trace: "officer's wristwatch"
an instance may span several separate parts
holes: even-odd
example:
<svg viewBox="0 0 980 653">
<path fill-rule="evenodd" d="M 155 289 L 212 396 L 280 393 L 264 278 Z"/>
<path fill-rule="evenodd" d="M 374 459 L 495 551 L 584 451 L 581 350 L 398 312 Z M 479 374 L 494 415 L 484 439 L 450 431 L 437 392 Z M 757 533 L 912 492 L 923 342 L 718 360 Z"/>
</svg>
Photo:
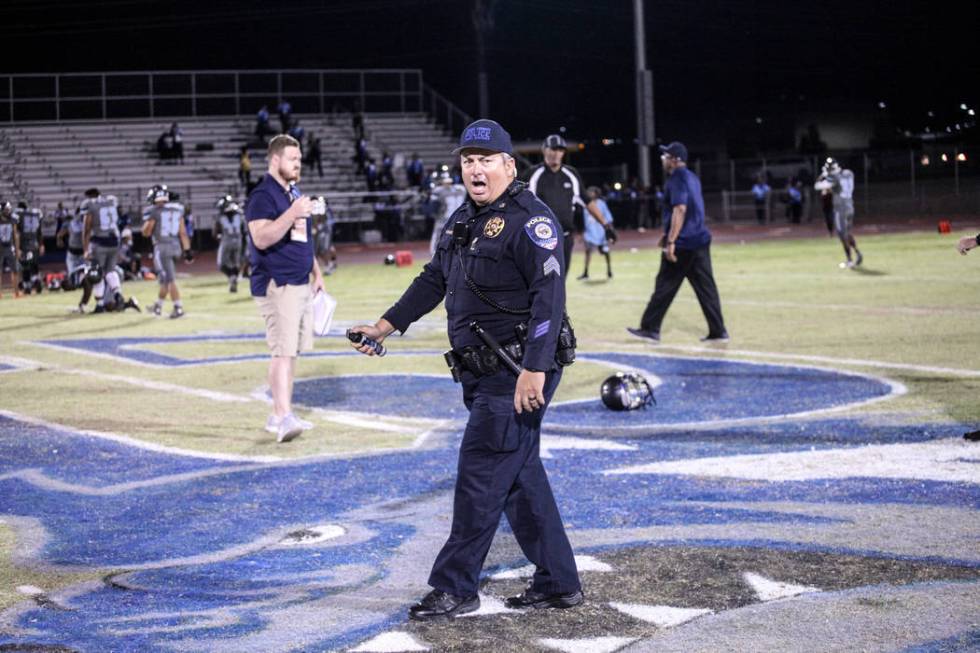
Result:
<svg viewBox="0 0 980 653">
<path fill-rule="evenodd" d="M 525 371 L 530 372 L 537 373 L 544 372 L 544 370 L 540 370 L 532 368 L 526 367 L 525 366 Z"/>
</svg>

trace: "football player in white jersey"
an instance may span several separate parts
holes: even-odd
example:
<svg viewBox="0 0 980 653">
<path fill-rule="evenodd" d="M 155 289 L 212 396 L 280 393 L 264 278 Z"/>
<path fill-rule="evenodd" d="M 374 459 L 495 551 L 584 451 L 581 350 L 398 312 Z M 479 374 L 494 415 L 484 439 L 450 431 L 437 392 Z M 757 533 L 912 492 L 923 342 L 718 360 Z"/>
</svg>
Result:
<svg viewBox="0 0 980 653">
<path fill-rule="evenodd" d="M 244 227 L 244 215 L 239 205 L 231 195 L 225 195 L 216 203 L 219 213 L 217 233 L 220 242 L 218 250 L 217 260 L 220 271 L 227 276 L 229 283 L 229 292 L 236 294 L 239 270 L 241 266 L 242 252 L 242 234 Z"/>
<path fill-rule="evenodd" d="M 846 260 L 840 263 L 841 268 L 851 268 L 861 265 L 863 256 L 858 248 L 852 232 L 854 213 L 854 206 L 853 195 L 855 184 L 853 171 L 847 169 L 843 169 L 835 158 L 828 158 L 822 168 L 822 172 L 814 186 L 816 190 L 824 192 L 829 191 L 833 196 L 833 209 L 834 229 L 840 240 L 845 252 Z M 852 249 L 855 257 L 852 261 Z"/>
<path fill-rule="evenodd" d="M 20 245 L 20 237 L 18 232 L 17 225 L 10 202 L 5 201 L 0 204 L 0 299 L 3 295 L 2 291 L 3 287 L 2 276 L 3 272 L 9 272 L 10 283 L 13 289 L 15 297 L 21 297 L 21 291 L 17 279 L 19 271 Z"/>
<path fill-rule="evenodd" d="M 122 294 L 122 281 L 117 269 L 118 252 L 120 241 L 118 201 L 114 195 L 102 195 L 97 188 L 93 188 L 85 191 L 86 199 L 81 206 L 84 214 L 83 249 L 85 259 L 97 265 L 102 271 L 103 279 L 96 284 L 93 291 L 96 299 L 95 313 L 100 313 L 110 309 L 106 304 L 121 305 L 127 303 Z"/>
<path fill-rule="evenodd" d="M 157 316 L 161 315 L 164 301 L 169 293 L 174 306 L 169 318 L 175 319 L 184 315 L 180 292 L 176 282 L 175 264 L 182 253 L 187 262 L 193 259 L 184 219 L 185 211 L 183 204 L 172 200 L 172 195 L 166 185 L 157 185 L 150 189 L 147 198 L 153 207 L 142 227 L 142 232 L 145 237 L 152 237 L 154 246 L 154 263 L 157 270 L 159 285 L 158 299 L 153 306 L 153 313 Z"/>
</svg>

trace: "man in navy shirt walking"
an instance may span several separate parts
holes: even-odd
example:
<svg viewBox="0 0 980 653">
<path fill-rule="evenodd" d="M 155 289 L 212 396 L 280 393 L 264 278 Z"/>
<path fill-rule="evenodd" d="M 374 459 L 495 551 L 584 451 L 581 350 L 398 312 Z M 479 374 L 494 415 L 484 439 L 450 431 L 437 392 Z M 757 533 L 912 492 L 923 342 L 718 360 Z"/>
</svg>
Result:
<svg viewBox="0 0 980 653">
<path fill-rule="evenodd" d="M 690 281 L 708 324 L 709 332 L 701 341 L 727 341 L 729 337 L 723 321 L 718 291 L 713 276 L 710 253 L 711 235 L 704 220 L 704 205 L 700 182 L 697 176 L 687 168 L 688 149 L 681 143 L 673 142 L 666 146 L 660 146 L 662 163 L 666 179 L 663 206 L 664 235 L 660 242 L 663 252 L 654 292 L 643 314 L 639 328 L 628 327 L 627 331 L 635 336 L 659 343 L 662 320 L 685 278 Z"/>
<path fill-rule="evenodd" d="M 312 226 L 313 200 L 301 194 L 295 184 L 300 178 L 302 162 L 299 142 L 288 135 L 278 135 L 270 141 L 268 149 L 269 170 L 248 197 L 245 213 L 248 226 L 251 293 L 259 307 L 266 326 L 266 338 L 272 354 L 268 380 L 273 401 L 273 410 L 265 429 L 277 434 L 277 441 L 286 443 L 313 425 L 299 419 L 291 411 L 291 399 L 296 358 L 299 353 L 313 349 L 313 320 L 312 299 L 316 292 L 324 289 L 320 268 L 315 258 Z"/>
</svg>

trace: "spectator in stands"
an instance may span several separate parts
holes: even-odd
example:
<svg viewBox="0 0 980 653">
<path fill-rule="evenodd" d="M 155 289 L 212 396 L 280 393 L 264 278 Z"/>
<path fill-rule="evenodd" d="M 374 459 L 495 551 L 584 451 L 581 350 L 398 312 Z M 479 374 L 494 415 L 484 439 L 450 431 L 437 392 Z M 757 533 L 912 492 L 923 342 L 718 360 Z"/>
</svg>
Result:
<svg viewBox="0 0 980 653">
<path fill-rule="evenodd" d="M 240 153 L 238 176 L 243 189 L 246 193 L 250 190 L 251 180 L 251 161 L 247 145 L 243 145 L 241 148 Z"/>
<path fill-rule="evenodd" d="M 355 150 L 354 160 L 356 164 L 357 168 L 356 167 L 357 174 L 364 174 L 368 156 L 366 140 L 362 137 L 355 140 L 354 146 Z"/>
<path fill-rule="evenodd" d="M 320 178 L 323 178 L 322 156 L 322 152 L 320 139 L 313 133 L 311 132 L 307 140 L 306 151 L 304 158 L 304 163 L 312 169 L 315 167 Z"/>
<path fill-rule="evenodd" d="M 362 140 L 365 138 L 364 122 L 364 117 L 359 102 L 355 101 L 354 110 L 352 114 L 352 128 L 354 135 L 355 141 Z"/>
<path fill-rule="evenodd" d="M 424 165 L 418 153 L 416 152 L 411 155 L 411 158 L 406 167 L 406 176 L 409 187 L 417 187 L 422 189 L 426 184 Z"/>
<path fill-rule="evenodd" d="M 368 190 L 372 192 L 378 190 L 379 184 L 379 173 L 378 168 L 373 157 L 368 158 L 364 173 L 367 181 Z"/>
<path fill-rule="evenodd" d="M 384 190 L 388 190 L 392 189 L 394 185 L 393 168 L 393 159 L 389 152 L 383 151 L 380 175 L 380 187 Z"/>
<path fill-rule="evenodd" d="M 179 164 L 184 164 L 184 152 L 182 131 L 176 121 L 171 126 L 169 131 L 171 138 L 173 151 L 172 156 Z"/>
<path fill-rule="evenodd" d="M 281 125 L 281 133 L 288 134 L 291 128 L 292 122 L 292 108 L 290 103 L 286 100 L 282 100 L 277 108 Z"/>
<path fill-rule="evenodd" d="M 255 134 L 263 144 L 265 141 L 265 136 L 276 133 L 270 124 L 270 116 L 267 105 L 263 105 L 257 113 L 256 120 Z"/>
<path fill-rule="evenodd" d="M 300 125 L 300 121 L 298 118 L 293 120 L 290 129 L 287 133 L 295 139 L 301 143 L 305 135 L 305 128 Z"/>
<path fill-rule="evenodd" d="M 168 130 L 161 133 L 157 140 L 156 149 L 159 157 L 161 161 L 170 161 L 174 159 L 174 147 L 173 136 L 171 132 Z"/>
</svg>

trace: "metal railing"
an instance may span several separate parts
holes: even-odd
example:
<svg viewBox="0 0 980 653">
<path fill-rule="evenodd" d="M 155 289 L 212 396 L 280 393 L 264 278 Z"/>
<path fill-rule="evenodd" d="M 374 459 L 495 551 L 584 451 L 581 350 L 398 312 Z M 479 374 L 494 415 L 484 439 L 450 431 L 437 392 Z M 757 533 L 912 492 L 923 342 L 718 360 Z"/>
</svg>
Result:
<svg viewBox="0 0 980 653">
<path fill-rule="evenodd" d="M 198 117 L 224 115 L 252 115 L 264 105 L 273 113 L 281 100 L 289 100 L 295 113 L 334 113 L 354 110 L 404 112 L 423 111 L 424 88 L 421 69 L 293 69 L 289 70 L 221 70 L 105 72 L 53 74 L 0 74 L 0 123 L 82 120 L 113 120 L 130 118 Z"/>
</svg>

